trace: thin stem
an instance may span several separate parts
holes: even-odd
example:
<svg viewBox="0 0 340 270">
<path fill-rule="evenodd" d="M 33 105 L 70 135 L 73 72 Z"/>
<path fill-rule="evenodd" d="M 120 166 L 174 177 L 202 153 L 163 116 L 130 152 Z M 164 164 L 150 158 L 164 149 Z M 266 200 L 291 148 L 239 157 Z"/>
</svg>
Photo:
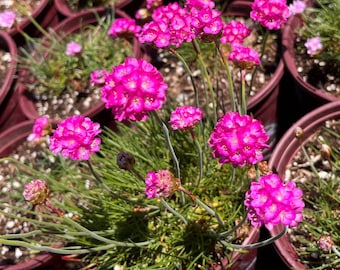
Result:
<svg viewBox="0 0 340 270">
<path fill-rule="evenodd" d="M 196 186 L 199 186 L 203 176 L 203 161 L 202 150 L 198 140 L 193 130 L 191 128 L 190 131 L 192 138 L 194 141 L 197 148 L 199 161 L 199 176 L 198 180 L 196 184 Z"/>
<path fill-rule="evenodd" d="M 247 219 L 247 212 L 246 214 L 240 222 L 230 230 L 224 232 L 218 233 L 218 238 L 223 238 L 233 233 L 234 232 L 244 224 Z"/>
<path fill-rule="evenodd" d="M 182 220 L 185 225 L 188 225 L 188 221 L 186 220 L 184 216 L 183 216 L 169 205 L 164 199 L 165 198 L 161 198 L 161 203 L 162 201 L 163 206 L 176 216 Z"/>
<path fill-rule="evenodd" d="M 334 244 L 332 247 L 333 252 L 339 257 L 340 257 L 340 253 L 336 246 Z"/>
<path fill-rule="evenodd" d="M 219 226 L 224 227 L 224 223 L 218 214 L 211 208 L 206 204 L 204 203 L 196 197 L 195 196 L 194 200 L 196 203 L 206 210 L 209 214 L 213 216 L 217 219 Z"/>
<path fill-rule="evenodd" d="M 245 86 L 245 70 L 243 69 L 240 70 L 241 76 L 241 107 L 240 112 L 243 116 L 244 115 L 247 113 L 247 100 Z"/>
</svg>

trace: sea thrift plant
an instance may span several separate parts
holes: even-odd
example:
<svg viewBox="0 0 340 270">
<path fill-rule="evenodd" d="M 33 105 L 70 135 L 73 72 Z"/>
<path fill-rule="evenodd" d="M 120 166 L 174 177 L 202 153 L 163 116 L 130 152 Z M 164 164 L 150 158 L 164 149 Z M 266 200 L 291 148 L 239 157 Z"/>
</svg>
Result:
<svg viewBox="0 0 340 270">
<path fill-rule="evenodd" d="M 100 86 L 104 84 L 105 82 L 106 76 L 107 76 L 109 72 L 107 70 L 103 69 L 104 70 L 96 70 L 92 72 L 91 71 L 90 78 L 90 82 L 95 85 L 100 85 Z"/>
<path fill-rule="evenodd" d="M 73 56 L 75 56 L 81 53 L 82 49 L 82 46 L 80 44 L 73 41 L 69 43 L 68 43 L 66 47 L 66 55 Z"/>
<path fill-rule="evenodd" d="M 49 148 L 55 155 L 60 153 L 63 157 L 70 158 L 74 160 L 88 160 L 91 154 L 100 151 L 100 146 L 101 140 L 97 135 L 101 132 L 99 124 L 91 121 L 91 119 L 83 116 L 79 116 L 75 115 L 65 119 L 60 122 L 57 127 L 53 134 L 50 138 L 50 144 Z"/>
<path fill-rule="evenodd" d="M 34 205 L 36 205 L 44 203 L 49 195 L 50 191 L 46 182 L 47 181 L 36 179 L 34 179 L 28 183 L 26 183 L 24 188 L 23 195 L 26 201 L 30 202 Z"/>
<path fill-rule="evenodd" d="M 10 11 L 5 11 L 0 13 L 0 28 L 10 28 L 14 25 L 16 17 L 16 14 L 14 12 Z"/>
<path fill-rule="evenodd" d="M 146 186 L 145 191 L 147 198 L 151 199 L 152 198 L 160 198 L 160 197 L 164 198 L 168 197 L 174 193 L 178 188 L 180 183 L 179 182 L 170 171 L 166 170 L 160 170 L 156 172 L 151 171 L 147 173 L 147 177 L 145 178 L 145 182 Z"/>
<path fill-rule="evenodd" d="M 179 129 L 184 130 L 189 129 L 194 127 L 196 123 L 198 123 L 202 118 L 202 111 L 198 108 L 190 106 L 181 106 L 183 107 L 178 107 L 171 113 L 171 117 L 169 122 L 172 128 L 172 129 L 176 130 Z"/>
<path fill-rule="evenodd" d="M 36 119 L 33 128 L 33 130 L 32 134 L 29 135 L 27 139 L 29 141 L 36 141 L 40 140 L 43 136 L 48 135 L 51 131 L 52 127 L 51 126 L 50 120 L 48 116 L 44 116 Z"/>
<path fill-rule="evenodd" d="M 249 47 L 246 47 L 238 43 L 236 43 L 232 45 L 232 51 L 229 55 L 228 60 L 233 61 L 236 65 L 242 69 L 252 69 L 255 65 L 259 65 L 260 61 L 258 53 L 253 49 Z"/>
<path fill-rule="evenodd" d="M 305 44 L 304 44 L 307 49 L 307 53 L 312 56 L 318 53 L 322 48 L 322 43 L 320 37 L 313 37 L 308 39 L 307 40 Z"/>
<path fill-rule="evenodd" d="M 112 24 L 108 32 L 109 35 L 113 38 L 121 37 L 126 38 L 137 36 L 141 30 L 141 26 L 136 25 L 136 21 L 134 19 L 126 18 L 117 18 Z"/>
<path fill-rule="evenodd" d="M 242 44 L 243 40 L 247 37 L 248 37 L 251 31 L 248 27 L 243 24 L 242 22 L 234 20 L 231 20 L 230 22 L 224 25 L 222 34 L 221 39 L 221 43 L 224 44 L 228 43 L 231 44 L 238 43 Z"/>
<path fill-rule="evenodd" d="M 306 7 L 306 5 L 305 1 L 301 0 L 296 0 L 292 2 L 288 7 L 289 7 L 290 15 L 293 16 L 291 15 L 301 14 L 303 13 Z"/>
</svg>

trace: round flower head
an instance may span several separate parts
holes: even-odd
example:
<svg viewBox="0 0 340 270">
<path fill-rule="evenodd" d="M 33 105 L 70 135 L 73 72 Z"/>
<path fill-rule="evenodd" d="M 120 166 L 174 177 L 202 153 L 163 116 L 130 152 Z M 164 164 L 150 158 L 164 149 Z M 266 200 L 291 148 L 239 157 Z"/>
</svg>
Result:
<svg viewBox="0 0 340 270">
<path fill-rule="evenodd" d="M 77 43 L 72 41 L 73 42 L 68 43 L 66 47 L 66 55 L 73 56 L 80 54 L 82 50 L 82 46 L 81 45 Z"/>
<path fill-rule="evenodd" d="M 112 72 L 106 76 L 106 82 L 102 89 L 102 100 L 105 104 L 106 108 L 111 108 L 114 116 L 116 120 L 121 121 L 128 119 L 132 121 L 137 121 L 146 120 L 148 112 L 160 109 L 166 100 L 166 94 L 167 84 L 165 83 L 161 74 L 156 68 L 146 61 L 142 59 L 126 58 L 125 62 L 113 68 Z"/>
<path fill-rule="evenodd" d="M 233 61 L 235 65 L 242 69 L 246 69 L 248 70 L 252 69 L 254 65 L 259 65 L 260 63 L 258 52 L 253 49 L 249 47 L 245 47 L 242 45 L 237 43 L 233 43 L 235 44 L 232 44 L 232 51 L 229 55 L 228 60 Z"/>
<path fill-rule="evenodd" d="M 213 151 L 213 156 L 219 159 L 219 164 L 230 163 L 235 167 L 239 166 L 243 167 L 247 164 L 255 164 L 263 159 L 262 150 L 269 146 L 265 143 L 268 141 L 269 137 L 260 121 L 254 119 L 248 115 L 241 115 L 237 112 L 232 112 L 226 114 L 221 118 L 219 120 L 210 136 L 210 138 L 208 142 Z"/>
<path fill-rule="evenodd" d="M 322 45 L 320 37 L 315 37 L 307 39 L 306 43 L 304 44 L 307 49 L 307 53 L 312 56 L 316 54 L 322 49 Z"/>
<path fill-rule="evenodd" d="M 330 235 L 321 235 L 318 241 L 319 248 L 325 253 L 331 253 L 332 251 L 332 249 L 335 244 Z"/>
<path fill-rule="evenodd" d="M 194 126 L 197 122 L 201 121 L 202 117 L 202 112 L 199 108 L 188 106 L 181 106 L 183 107 L 178 107 L 171 113 L 171 117 L 169 122 L 174 130 L 180 129 L 183 130 L 193 128 Z"/>
<path fill-rule="evenodd" d="M 259 22 L 263 26 L 271 30 L 276 30 L 280 29 L 281 25 L 285 23 L 289 17 L 290 13 L 289 9 L 285 1 L 281 0 L 253 0 L 255 1 L 251 4 L 252 10 L 250 13 L 250 17 L 254 20 Z"/>
<path fill-rule="evenodd" d="M 296 0 L 292 2 L 289 6 L 290 16 L 303 13 L 306 7 L 306 4 L 304 0 Z"/>
<path fill-rule="evenodd" d="M 48 197 L 50 193 L 46 182 L 42 180 L 35 179 L 30 182 L 26 184 L 24 188 L 23 195 L 26 201 L 28 201 L 34 205 L 41 204 L 45 202 Z"/>
<path fill-rule="evenodd" d="M 12 27 L 14 23 L 16 18 L 16 14 L 14 12 L 10 11 L 5 11 L 0 13 L 0 28 L 10 28 Z"/>
<path fill-rule="evenodd" d="M 135 36 L 137 36 L 141 30 L 141 27 L 137 25 L 136 24 L 135 20 L 130 18 L 118 18 L 113 22 L 112 23 L 108 33 L 112 38 L 122 37 L 120 38 L 127 38 Z"/>
<path fill-rule="evenodd" d="M 148 199 L 155 198 L 165 198 L 171 196 L 174 192 L 178 190 L 180 184 L 179 179 L 175 178 L 174 176 L 170 171 L 166 170 L 160 170 L 156 172 L 152 171 L 148 172 L 145 182 L 146 186 L 145 191 L 146 194 Z"/>
<path fill-rule="evenodd" d="M 88 160 L 91 153 L 98 152 L 100 148 L 101 139 L 96 137 L 101 131 L 100 128 L 100 124 L 92 122 L 90 118 L 82 116 L 75 115 L 61 121 L 58 125 L 56 129 L 50 139 L 50 144 L 49 148 L 55 155 L 61 153 L 62 156 L 70 158 L 73 160 Z"/>
<path fill-rule="evenodd" d="M 221 43 L 224 44 L 228 43 L 232 44 L 237 43 L 242 43 L 245 38 L 250 35 L 251 30 L 242 23 L 242 22 L 234 20 L 231 20 L 230 22 L 224 25 L 222 34 L 221 39 Z"/>
<path fill-rule="evenodd" d="M 90 83 L 96 85 L 103 85 L 105 83 L 105 79 L 108 73 L 109 72 L 104 69 L 102 70 L 97 70 L 93 71 L 90 75 Z"/>
<path fill-rule="evenodd" d="M 245 205 L 248 211 L 248 216 L 253 226 L 260 226 L 264 224 L 268 230 L 272 229 L 274 225 L 281 223 L 286 226 L 290 226 L 295 227 L 303 218 L 302 212 L 304 207 L 304 203 L 302 199 L 302 190 L 296 187 L 295 183 L 292 181 L 285 183 L 275 174 L 269 174 L 259 178 L 258 182 L 252 182 L 250 189 L 246 194 Z"/>
<path fill-rule="evenodd" d="M 34 124 L 33 127 L 33 132 L 28 136 L 27 140 L 30 141 L 36 141 L 43 137 L 44 136 L 50 133 L 52 128 L 48 116 L 43 116 L 41 117 L 36 119 Z"/>
</svg>

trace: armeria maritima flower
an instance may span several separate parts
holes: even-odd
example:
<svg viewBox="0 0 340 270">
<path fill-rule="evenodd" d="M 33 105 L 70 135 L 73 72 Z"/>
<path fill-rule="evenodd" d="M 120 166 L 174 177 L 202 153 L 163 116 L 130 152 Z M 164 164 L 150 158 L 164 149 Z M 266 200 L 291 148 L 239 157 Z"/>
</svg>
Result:
<svg viewBox="0 0 340 270">
<path fill-rule="evenodd" d="M 238 43 L 234 43 L 233 45 L 232 43 L 232 52 L 229 54 L 228 59 L 234 63 L 237 66 L 242 69 L 246 69 L 248 70 L 252 69 L 255 65 L 259 65 L 260 61 L 258 53 L 253 49 L 249 47 L 246 47 Z"/>
<path fill-rule="evenodd" d="M 166 100 L 166 92 L 167 86 L 160 72 L 156 68 L 146 61 L 142 59 L 126 58 L 125 62 L 113 68 L 112 72 L 106 76 L 106 83 L 102 88 L 102 100 L 105 104 L 106 108 L 111 108 L 116 120 L 121 121 L 128 119 L 134 121 L 146 120 L 148 112 L 160 109 Z"/>
<path fill-rule="evenodd" d="M 28 201 L 34 205 L 41 204 L 45 202 L 48 197 L 50 193 L 50 191 L 48 188 L 46 181 L 35 179 L 32 180 L 32 181 L 26 184 L 24 188 L 23 195 L 26 201 Z"/>
<path fill-rule="evenodd" d="M 245 38 L 251 33 L 251 30 L 241 22 L 235 20 L 231 20 L 230 22 L 224 25 L 222 34 L 221 39 L 221 43 L 224 44 L 228 43 L 232 44 L 237 43 L 242 43 Z"/>
<path fill-rule="evenodd" d="M 90 75 L 90 83 L 96 85 L 103 85 L 105 83 L 106 77 L 109 72 L 107 70 L 103 69 L 101 70 L 97 70 L 93 71 Z"/>
<path fill-rule="evenodd" d="M 219 163 L 223 164 L 226 163 L 230 163 L 235 167 L 239 166 L 243 167 L 247 164 L 255 164 L 263 159 L 262 150 L 268 147 L 266 143 L 270 137 L 265 131 L 261 122 L 247 115 L 241 115 L 237 112 L 231 112 L 226 114 L 221 118 L 219 120 L 210 136 L 209 142 L 208 142 L 213 151 L 213 156 L 219 159 Z"/>
<path fill-rule="evenodd" d="M 210 8 L 211 9 L 215 7 L 215 2 L 211 0 L 187 0 L 184 5 L 186 9 L 190 10 L 190 9 L 194 7 L 200 9 Z"/>
<path fill-rule="evenodd" d="M 318 53 L 322 48 L 323 47 L 321 41 L 320 37 L 315 37 L 307 39 L 306 43 L 304 44 L 307 49 L 307 53 L 312 56 Z"/>
<path fill-rule="evenodd" d="M 27 138 L 28 141 L 36 141 L 43 137 L 44 136 L 50 133 L 52 128 L 51 125 L 50 121 L 48 116 L 43 116 L 36 119 L 34 124 L 33 127 L 33 131 Z"/>
<path fill-rule="evenodd" d="M 50 139 L 50 144 L 49 148 L 55 155 L 60 153 L 64 157 L 68 157 L 74 160 L 88 160 L 91 154 L 99 151 L 101 142 L 100 138 L 96 137 L 101 132 L 99 123 L 92 122 L 90 118 L 79 115 L 75 115 L 61 121 L 58 125 L 56 129 Z"/>
<path fill-rule="evenodd" d="M 146 179 L 145 177 L 145 182 L 146 186 L 145 191 L 147 198 L 151 199 L 152 198 L 164 198 L 168 197 L 178 190 L 180 183 L 179 179 L 175 178 L 173 174 L 170 171 L 166 170 L 160 170 L 156 172 L 152 171 L 148 172 Z"/>
<path fill-rule="evenodd" d="M 66 55 L 73 56 L 75 56 L 81 53 L 82 51 L 82 46 L 79 44 L 73 41 L 69 43 L 68 43 L 66 47 Z"/>
<path fill-rule="evenodd" d="M 0 28 L 10 28 L 12 27 L 14 23 L 16 18 L 16 14 L 14 12 L 10 11 L 5 11 L 0 13 Z"/>
<path fill-rule="evenodd" d="M 254 20 L 259 22 L 263 26 L 271 30 L 280 30 L 281 25 L 285 23 L 290 15 L 290 12 L 285 0 L 253 0 L 255 1 L 251 4 L 252 10 L 250 13 L 250 17 Z"/>
<path fill-rule="evenodd" d="M 295 182 L 291 181 L 284 183 L 277 174 L 270 174 L 265 176 L 260 177 L 257 182 L 252 182 L 250 189 L 246 194 L 245 204 L 249 212 L 248 216 L 253 226 L 260 226 L 263 224 L 269 229 L 273 229 L 273 226 L 281 223 L 286 226 L 290 226 L 295 227 L 303 218 L 302 212 L 304 207 L 304 203 L 302 199 L 302 190 L 296 187 Z"/>
<path fill-rule="evenodd" d="M 179 129 L 184 130 L 189 129 L 194 127 L 194 125 L 202 119 L 202 111 L 198 108 L 190 106 L 183 106 L 181 107 L 177 107 L 171 114 L 170 120 L 169 122 L 171 125 L 172 129 L 176 130 Z"/>
<path fill-rule="evenodd" d="M 304 0 L 297 0 L 293 1 L 288 7 L 289 7 L 290 14 L 291 16 L 294 15 L 303 13 L 306 7 L 306 4 Z"/>
<path fill-rule="evenodd" d="M 138 25 L 136 25 L 136 21 L 134 19 L 128 18 L 117 18 L 111 25 L 109 29 L 108 34 L 113 38 L 121 37 L 123 38 L 127 38 L 135 36 L 137 36 L 141 30 L 141 27 Z"/>
</svg>

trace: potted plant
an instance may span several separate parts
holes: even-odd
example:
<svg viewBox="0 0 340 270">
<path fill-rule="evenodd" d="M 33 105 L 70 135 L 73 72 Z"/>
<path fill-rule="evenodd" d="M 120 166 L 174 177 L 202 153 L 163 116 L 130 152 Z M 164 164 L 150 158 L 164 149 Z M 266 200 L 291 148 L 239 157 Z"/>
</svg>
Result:
<svg viewBox="0 0 340 270">
<path fill-rule="evenodd" d="M 338 233 L 339 219 L 338 211 L 339 179 L 339 137 L 340 101 L 335 101 L 326 104 L 308 113 L 293 125 L 282 137 L 274 151 L 269 162 L 269 167 L 283 178 L 294 179 L 297 185 L 303 190 L 305 203 L 304 216 L 301 226 L 291 230 L 283 237 L 275 242 L 275 246 L 283 260 L 289 268 L 300 269 L 312 269 L 321 267 L 325 269 L 336 269 L 340 261 L 338 248 L 340 243 L 340 237 Z M 279 226 L 269 231 L 273 235 L 280 230 Z"/>
<path fill-rule="evenodd" d="M 337 29 L 340 25 L 340 21 L 337 15 L 340 9 L 339 1 L 334 1 L 321 0 L 316 2 L 306 1 L 294 1 L 291 5 L 292 15 L 284 28 L 282 41 L 284 62 L 300 94 L 301 98 L 300 102 L 303 107 L 306 99 L 309 98 L 314 105 L 314 108 L 327 102 L 339 99 L 339 80 L 338 76 L 339 70 L 339 49 L 336 44 L 339 44 L 339 38 L 337 34 Z"/>
<path fill-rule="evenodd" d="M 129 41 L 125 39 L 113 39 L 108 33 L 111 23 L 115 18 L 128 17 L 124 12 L 117 10 L 111 15 L 103 11 L 88 11 L 67 19 L 58 25 L 49 33 L 45 32 L 45 37 L 41 39 L 32 39 L 26 36 L 32 44 L 33 49 L 32 53 L 27 48 L 21 48 L 21 55 L 18 60 L 19 66 L 20 80 L 16 90 L 20 93 L 20 105 L 28 119 L 35 119 L 40 116 L 47 114 L 52 118 L 62 118 L 67 115 L 80 114 L 93 117 L 103 111 L 104 106 L 100 99 L 100 86 L 91 80 L 91 73 L 108 70 L 114 65 L 122 61 L 127 56 L 133 56 L 140 57 L 140 47 L 136 39 Z"/>
</svg>

